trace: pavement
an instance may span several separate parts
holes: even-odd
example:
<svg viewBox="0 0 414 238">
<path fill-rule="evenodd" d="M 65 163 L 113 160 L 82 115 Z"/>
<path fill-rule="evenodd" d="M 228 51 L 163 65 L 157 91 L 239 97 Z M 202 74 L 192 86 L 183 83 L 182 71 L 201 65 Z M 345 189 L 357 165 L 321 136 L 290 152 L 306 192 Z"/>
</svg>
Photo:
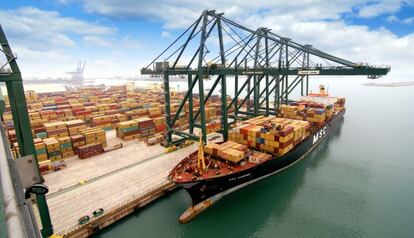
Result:
<svg viewBox="0 0 414 238">
<path fill-rule="evenodd" d="M 92 212 L 102 207 L 106 212 L 145 194 L 167 183 L 167 175 L 174 166 L 185 157 L 197 149 L 197 143 L 171 153 L 165 154 L 165 148 L 159 145 L 148 146 L 144 143 L 136 140 L 124 143 L 124 148 L 109 152 L 83 160 L 76 157 L 65 160 L 68 167 L 60 171 L 53 172 L 45 175 L 45 182 L 48 186 L 50 190 L 47 196 L 47 200 L 55 233 L 61 235 L 70 230 L 77 227 L 79 218 L 85 215 L 92 216 Z M 110 146 L 120 142 L 119 138 L 115 138 L 115 131 L 109 131 L 107 134 L 108 145 Z M 78 183 L 82 180 L 86 180 L 84 184 Z"/>
</svg>

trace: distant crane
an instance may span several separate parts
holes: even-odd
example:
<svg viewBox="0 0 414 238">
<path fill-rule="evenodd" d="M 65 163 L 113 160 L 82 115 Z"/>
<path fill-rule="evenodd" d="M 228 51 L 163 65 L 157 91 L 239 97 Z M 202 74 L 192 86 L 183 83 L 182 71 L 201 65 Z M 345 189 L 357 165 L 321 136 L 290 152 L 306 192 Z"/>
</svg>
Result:
<svg viewBox="0 0 414 238">
<path fill-rule="evenodd" d="M 73 71 L 65 73 L 68 74 L 71 76 L 69 84 L 67 88 L 78 88 L 84 86 L 85 82 L 84 76 L 83 74 L 86 62 L 84 61 L 78 61 L 77 64 L 77 68 Z"/>
<path fill-rule="evenodd" d="M 83 73 L 85 68 L 86 62 L 84 61 L 78 61 L 77 66 L 77 67 L 74 71 L 70 72 L 66 72 L 72 77 L 69 80 L 69 84 L 65 86 L 66 90 L 68 90 L 94 84 L 95 80 L 91 78 L 89 79 L 85 79 Z"/>
</svg>

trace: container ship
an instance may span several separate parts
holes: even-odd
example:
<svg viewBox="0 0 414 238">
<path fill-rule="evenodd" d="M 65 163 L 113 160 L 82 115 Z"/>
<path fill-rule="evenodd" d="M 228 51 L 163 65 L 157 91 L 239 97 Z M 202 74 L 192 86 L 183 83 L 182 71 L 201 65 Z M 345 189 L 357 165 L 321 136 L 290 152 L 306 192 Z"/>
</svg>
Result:
<svg viewBox="0 0 414 238">
<path fill-rule="evenodd" d="M 238 123 L 229 133 L 227 142 L 203 144 L 200 139 L 199 148 L 175 166 L 167 178 L 186 190 L 192 198 L 192 205 L 180 217 L 180 223 L 186 223 L 224 196 L 241 188 L 282 171 L 299 162 L 335 129 L 343 118 L 345 111 L 345 98 L 329 97 L 322 85 L 320 93 L 302 97 L 300 101 L 293 102 L 288 105 L 280 105 L 278 116 L 260 116 Z"/>
</svg>

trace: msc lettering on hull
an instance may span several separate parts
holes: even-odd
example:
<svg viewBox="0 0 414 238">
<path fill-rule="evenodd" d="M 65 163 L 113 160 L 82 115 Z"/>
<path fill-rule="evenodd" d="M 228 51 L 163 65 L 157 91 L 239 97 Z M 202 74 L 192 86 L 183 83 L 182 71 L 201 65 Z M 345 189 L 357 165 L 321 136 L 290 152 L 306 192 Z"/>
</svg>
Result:
<svg viewBox="0 0 414 238">
<path fill-rule="evenodd" d="M 320 140 L 326 133 L 327 130 L 326 125 L 325 127 L 318 131 L 313 137 L 313 144 L 314 144 Z"/>
</svg>

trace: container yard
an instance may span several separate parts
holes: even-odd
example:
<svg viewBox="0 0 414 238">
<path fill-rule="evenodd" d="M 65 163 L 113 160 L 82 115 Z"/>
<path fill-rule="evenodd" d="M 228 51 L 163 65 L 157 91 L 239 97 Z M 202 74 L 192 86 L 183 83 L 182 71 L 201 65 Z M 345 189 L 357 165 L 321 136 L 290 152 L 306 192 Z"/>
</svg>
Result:
<svg viewBox="0 0 414 238">
<path fill-rule="evenodd" d="M 72 92 L 35 93 L 26 94 L 30 122 L 40 171 L 49 189 L 47 197 L 51 218 L 55 221 L 54 232 L 65 237 L 86 237 L 93 234 L 175 188 L 175 185 L 166 179 L 169 172 L 180 159 L 196 148 L 188 142 L 181 150 L 174 151 L 160 145 L 163 140 L 166 127 L 165 120 L 163 116 L 162 91 L 146 89 L 127 90 L 125 85 L 121 87 L 97 88 L 81 88 Z M 6 106 L 3 116 L 7 135 L 12 145 L 11 150 L 17 158 L 20 154 L 7 95 L 5 98 Z M 217 106 L 212 106 L 210 110 L 211 125 L 217 124 L 216 119 L 219 114 L 216 110 Z M 103 216 L 95 217 L 92 213 L 103 208 Z M 68 200 L 82 200 L 81 205 L 67 203 Z M 183 95 L 177 94 L 172 98 L 178 101 Z M 181 121 L 181 126 L 185 128 L 185 116 Z M 221 128 L 216 126 L 216 131 Z M 115 188 L 120 192 L 115 192 Z"/>
<path fill-rule="evenodd" d="M 22 209 L 21 219 L 31 237 L 49 237 L 53 235 L 67 237 L 88 237 L 99 233 L 105 228 L 177 188 L 188 193 L 191 203 L 178 219 L 180 223 L 187 223 L 225 196 L 286 170 L 302 161 L 342 125 L 348 99 L 329 95 L 323 84 L 309 86 L 309 77 L 315 76 L 363 75 L 374 80 L 390 72 L 390 67 L 357 63 L 334 56 L 312 46 L 299 43 L 274 33 L 269 28 L 261 27 L 254 30 L 236 23 L 214 10 L 206 10 L 175 41 L 139 71 L 142 77 L 157 78 L 163 82 L 157 87 L 145 86 L 136 87 L 132 84 L 116 85 L 86 85 L 82 75 L 85 64 L 79 63 L 74 79 L 79 80 L 77 87 L 66 87 L 65 91 L 46 92 L 24 91 L 23 82 L 16 59 L 1 27 L 0 32 L 1 45 L 7 61 L 0 75 L 8 91 L 2 98 L 2 153 L 7 156 L 8 173 L 14 182 L 14 194 Z M 176 77 L 181 78 L 185 91 L 173 90 L 170 84 Z M 318 86 L 319 93 L 310 93 L 309 88 Z M 295 89 L 297 94 L 294 100 L 292 94 Z"/>
</svg>

